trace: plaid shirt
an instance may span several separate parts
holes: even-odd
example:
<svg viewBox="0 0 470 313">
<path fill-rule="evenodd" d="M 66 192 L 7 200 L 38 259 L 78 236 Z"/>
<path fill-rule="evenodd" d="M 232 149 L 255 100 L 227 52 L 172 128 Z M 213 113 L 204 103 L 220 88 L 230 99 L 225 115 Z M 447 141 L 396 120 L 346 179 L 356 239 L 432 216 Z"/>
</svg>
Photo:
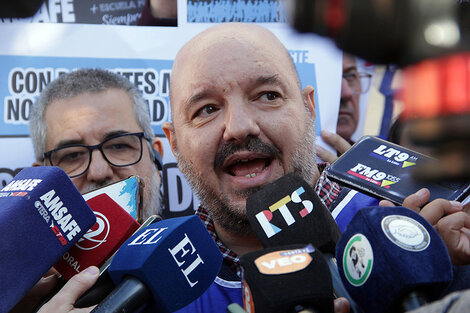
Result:
<svg viewBox="0 0 470 313">
<path fill-rule="evenodd" d="M 240 277 L 241 275 L 240 260 L 238 255 L 223 244 L 215 231 L 214 223 L 204 208 L 200 207 L 196 210 L 196 215 L 198 215 L 204 224 L 206 228 L 216 243 L 223 256 L 224 262 Z M 327 178 L 323 170 L 329 165 L 326 163 L 319 163 L 318 167 L 321 174 L 314 189 L 329 210 L 333 201 L 338 197 L 340 190 L 340 186 Z"/>
</svg>

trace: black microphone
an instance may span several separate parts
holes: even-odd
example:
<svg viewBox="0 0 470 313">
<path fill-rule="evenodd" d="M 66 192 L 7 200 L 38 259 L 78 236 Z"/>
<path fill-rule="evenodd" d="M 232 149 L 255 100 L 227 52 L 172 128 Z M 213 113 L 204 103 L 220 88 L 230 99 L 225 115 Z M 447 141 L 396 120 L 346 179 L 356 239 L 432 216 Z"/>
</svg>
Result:
<svg viewBox="0 0 470 313">
<path fill-rule="evenodd" d="M 332 216 L 319 197 L 307 182 L 293 174 L 287 174 L 249 197 L 246 204 L 248 218 L 254 233 L 264 247 L 273 247 L 291 244 L 311 244 L 323 254 L 330 270 L 334 293 L 337 297 L 346 297 L 350 303 L 353 312 L 362 312 L 349 295 L 342 282 L 337 269 L 334 257 L 337 242 L 342 234 Z"/>
<path fill-rule="evenodd" d="M 110 277 L 117 286 L 92 312 L 136 312 L 142 310 L 150 310 L 154 312 L 172 312 L 182 308 L 196 299 L 211 285 L 219 271 L 222 264 L 222 256 L 217 246 L 198 217 L 194 215 L 164 220 L 150 225 L 130 237 L 116 253 L 112 260 L 108 270 Z"/>
<path fill-rule="evenodd" d="M 415 309 L 430 301 L 437 299 L 452 280 L 453 275 L 451 262 L 445 245 L 440 236 L 425 219 L 413 211 L 404 207 L 370 207 L 359 210 L 338 242 L 336 255 L 341 276 L 346 287 L 350 293 L 365 312 L 401 312 Z"/>
<path fill-rule="evenodd" d="M 276 313 L 295 312 L 333 312 L 333 291 L 330 272 L 323 256 L 311 245 L 296 244 L 264 249 L 246 254 L 239 258 L 242 266 L 243 290 L 243 302 L 246 312 Z"/>
</svg>

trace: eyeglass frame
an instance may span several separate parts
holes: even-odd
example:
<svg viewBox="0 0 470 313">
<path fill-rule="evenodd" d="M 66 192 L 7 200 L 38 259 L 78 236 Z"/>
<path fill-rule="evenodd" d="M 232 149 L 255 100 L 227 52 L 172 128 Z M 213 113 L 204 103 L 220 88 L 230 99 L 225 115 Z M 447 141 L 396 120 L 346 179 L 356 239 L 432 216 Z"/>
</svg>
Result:
<svg viewBox="0 0 470 313">
<path fill-rule="evenodd" d="M 351 71 L 349 71 L 345 73 L 342 74 L 342 79 L 346 79 L 347 83 L 348 81 L 348 85 L 351 89 L 351 87 L 348 80 L 345 76 L 345 74 L 348 75 L 352 76 L 354 72 L 358 74 L 357 75 L 358 79 L 361 84 L 361 91 L 359 92 L 352 90 L 352 93 L 358 95 L 367 93 L 369 91 L 371 84 L 372 74 L 365 72 L 359 72 L 355 70 Z M 367 78 L 368 80 L 367 89 L 366 87 L 364 91 L 362 91 L 362 83 L 361 78 Z"/>
<path fill-rule="evenodd" d="M 97 149 L 100 151 L 103 157 L 107 163 L 113 166 L 118 167 L 125 167 L 130 166 L 136 164 L 141 161 L 143 153 L 142 137 L 143 138 L 148 141 L 149 145 L 150 152 L 154 162 L 156 165 L 158 170 L 162 170 L 163 164 L 160 154 L 156 150 L 152 148 L 151 143 L 151 139 L 146 136 L 144 132 L 137 132 L 133 133 L 123 133 L 112 136 L 106 139 L 100 143 L 96 145 L 74 144 L 64 146 L 54 149 L 48 151 L 43 154 L 43 160 L 48 160 L 53 167 L 54 165 L 51 157 L 54 152 L 62 150 L 66 148 L 73 147 L 82 147 L 86 148 L 89 152 L 89 160 L 88 164 L 86 168 L 82 173 L 68 177 L 74 178 L 82 175 L 87 172 L 91 163 L 92 159 L 92 152 Z M 115 138 L 123 137 L 124 136 L 138 136 L 140 143 L 140 155 L 136 162 L 124 165 L 116 165 L 109 161 L 102 149 L 104 143 Z"/>
</svg>

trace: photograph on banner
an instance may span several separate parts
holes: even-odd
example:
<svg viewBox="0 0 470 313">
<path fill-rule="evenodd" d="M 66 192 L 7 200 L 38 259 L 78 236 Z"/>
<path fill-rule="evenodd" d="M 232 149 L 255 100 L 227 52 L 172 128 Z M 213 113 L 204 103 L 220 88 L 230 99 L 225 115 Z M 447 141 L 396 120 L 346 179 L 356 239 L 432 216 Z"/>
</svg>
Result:
<svg viewBox="0 0 470 313">
<path fill-rule="evenodd" d="M 285 13 L 284 0 L 187 0 L 187 23 L 212 23 L 235 22 L 262 23 L 270 23 L 287 22 L 287 17 Z"/>
<path fill-rule="evenodd" d="M 0 23 L 12 23 L 16 22 L 31 23 L 67 23 L 90 24 L 116 25 L 170 26 L 177 26 L 177 0 L 128 0 L 124 1 L 120 0 L 44 0 L 37 11 L 33 16 L 21 18 L 11 16 L 0 18 Z M 37 5 L 38 1 L 21 0 L 17 5 L 19 11 L 24 6 L 32 6 Z"/>
</svg>

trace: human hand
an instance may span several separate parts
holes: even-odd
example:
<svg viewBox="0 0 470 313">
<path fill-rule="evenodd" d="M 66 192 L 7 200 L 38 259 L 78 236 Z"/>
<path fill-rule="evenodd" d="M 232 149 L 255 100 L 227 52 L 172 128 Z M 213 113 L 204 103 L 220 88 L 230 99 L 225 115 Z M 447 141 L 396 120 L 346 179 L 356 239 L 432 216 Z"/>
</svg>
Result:
<svg viewBox="0 0 470 313">
<path fill-rule="evenodd" d="M 470 264 L 470 216 L 468 212 L 470 209 L 470 204 L 463 206 L 460 202 L 454 201 L 450 201 L 443 199 L 437 199 L 425 205 L 429 201 L 430 193 L 428 189 L 424 188 L 404 199 L 403 206 L 413 210 L 425 218 L 436 230 L 439 233 L 447 247 L 451 260 L 454 265 L 463 265 Z M 394 206 L 391 202 L 383 199 L 378 205 L 385 206 Z"/>
<path fill-rule="evenodd" d="M 64 286 L 52 299 L 42 306 L 38 313 L 66 313 L 64 312 L 81 313 L 90 312 L 94 307 L 79 309 L 74 308 L 74 304 L 77 299 L 97 281 L 99 274 L 99 270 L 96 266 L 91 266 L 71 278 Z"/>
<path fill-rule="evenodd" d="M 316 154 L 323 160 L 331 164 L 338 158 L 338 155 L 340 155 L 347 151 L 352 145 L 343 138 L 337 134 L 330 132 L 326 130 L 322 130 L 321 135 L 323 140 L 337 151 L 336 155 L 318 145 L 316 147 Z"/>
</svg>

